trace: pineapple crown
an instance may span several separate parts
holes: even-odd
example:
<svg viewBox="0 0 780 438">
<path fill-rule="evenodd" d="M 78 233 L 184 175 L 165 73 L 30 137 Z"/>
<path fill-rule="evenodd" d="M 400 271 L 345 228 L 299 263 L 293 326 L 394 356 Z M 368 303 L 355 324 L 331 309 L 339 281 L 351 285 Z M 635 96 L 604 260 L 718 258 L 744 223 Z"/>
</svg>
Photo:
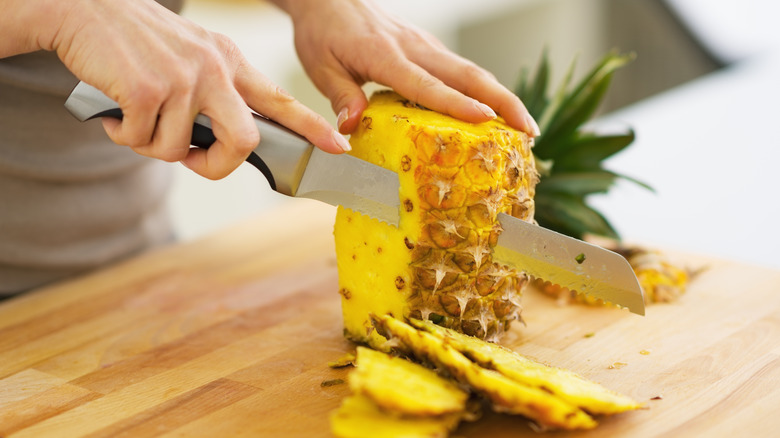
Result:
<svg viewBox="0 0 780 438">
<path fill-rule="evenodd" d="M 592 194 L 607 192 L 619 178 L 629 180 L 652 191 L 648 185 L 631 178 L 606 169 L 602 165 L 604 160 L 629 146 L 635 138 L 635 133 L 630 127 L 619 133 L 600 134 L 584 126 L 594 115 L 605 95 L 615 71 L 632 61 L 636 57 L 632 54 L 608 53 L 575 87 L 569 88 L 576 62 L 572 63 L 562 82 L 552 95 L 548 91 L 550 68 L 546 49 L 542 54 L 532 79 L 527 68 L 522 71 L 515 93 L 524 103 L 531 114 L 539 123 L 541 135 L 535 139 L 534 152 L 541 177 L 536 187 L 535 202 L 536 207 L 535 218 L 539 225 L 579 239 L 589 235 L 598 235 L 616 240 L 620 239 L 616 230 L 602 214 L 587 204 L 587 197 Z"/>
</svg>

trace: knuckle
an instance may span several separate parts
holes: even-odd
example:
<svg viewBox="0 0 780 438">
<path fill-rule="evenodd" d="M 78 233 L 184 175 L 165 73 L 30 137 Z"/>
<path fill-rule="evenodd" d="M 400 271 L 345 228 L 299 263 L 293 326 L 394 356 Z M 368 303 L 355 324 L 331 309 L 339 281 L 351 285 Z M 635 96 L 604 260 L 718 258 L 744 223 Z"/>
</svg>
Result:
<svg viewBox="0 0 780 438">
<path fill-rule="evenodd" d="M 149 79 L 138 81 L 129 88 L 127 94 L 128 100 L 128 104 L 133 107 L 144 109 L 157 106 L 161 102 L 165 100 L 170 91 L 170 85 L 162 81 Z"/>
<path fill-rule="evenodd" d="M 249 129 L 244 130 L 234 143 L 237 152 L 240 157 L 244 158 L 247 156 L 256 148 L 260 141 L 260 135 L 257 129 L 253 127 Z"/>
<path fill-rule="evenodd" d="M 466 77 L 472 80 L 495 80 L 495 76 L 490 73 L 472 62 L 469 61 L 465 63 L 462 69 L 462 74 Z"/>
<path fill-rule="evenodd" d="M 155 147 L 155 151 L 153 157 L 167 162 L 177 162 L 183 160 L 187 155 L 189 147 L 181 147 L 177 146 L 173 147 L 167 146 L 161 146 L 159 147 Z"/>
<path fill-rule="evenodd" d="M 278 85 L 274 85 L 271 94 L 272 99 L 281 104 L 293 104 L 297 102 L 295 98 L 285 89 Z"/>
</svg>

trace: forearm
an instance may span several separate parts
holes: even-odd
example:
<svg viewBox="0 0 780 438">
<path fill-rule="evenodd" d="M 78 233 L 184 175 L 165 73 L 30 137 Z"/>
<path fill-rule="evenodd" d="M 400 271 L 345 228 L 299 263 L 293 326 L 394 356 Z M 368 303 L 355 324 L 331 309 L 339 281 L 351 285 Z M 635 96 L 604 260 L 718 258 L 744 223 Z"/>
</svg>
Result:
<svg viewBox="0 0 780 438">
<path fill-rule="evenodd" d="M 3 0 L 3 7 L 4 11 L 0 16 L 0 58 L 40 50 L 54 50 L 56 38 L 60 28 L 63 18 L 67 15 L 69 7 L 77 0 L 70 1 L 54 0 Z"/>
</svg>

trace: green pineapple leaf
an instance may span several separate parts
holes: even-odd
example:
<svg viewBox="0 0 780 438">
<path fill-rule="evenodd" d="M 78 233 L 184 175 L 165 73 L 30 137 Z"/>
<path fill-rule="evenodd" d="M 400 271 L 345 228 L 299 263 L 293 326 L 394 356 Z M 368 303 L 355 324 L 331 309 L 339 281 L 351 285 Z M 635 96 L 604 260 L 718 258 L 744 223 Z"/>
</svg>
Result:
<svg viewBox="0 0 780 438">
<path fill-rule="evenodd" d="M 535 201 L 536 209 L 535 218 L 540 225 L 580 239 L 592 234 L 619 240 L 618 233 L 603 215 L 588 205 L 586 201 L 589 195 L 608 192 L 618 179 L 625 179 L 651 190 L 647 184 L 603 168 L 603 161 L 629 146 L 635 139 L 635 132 L 629 128 L 624 132 L 601 134 L 587 131 L 583 126 L 593 117 L 608 89 L 615 71 L 633 60 L 634 54 L 622 55 L 612 52 L 606 55 L 574 88 L 570 90 L 575 64 L 571 64 L 562 82 L 551 96 L 548 91 L 550 68 L 546 49 L 542 54 L 533 79 L 524 69 L 515 92 L 524 101 L 531 115 L 539 121 L 541 135 L 535 139 L 534 153 L 538 161 L 545 164 L 540 180 L 536 188 Z"/>
<path fill-rule="evenodd" d="M 635 140 L 635 134 L 633 130 L 629 128 L 627 132 L 618 134 L 604 135 L 598 135 L 590 133 L 586 133 L 581 135 L 562 147 L 561 153 L 554 163 L 558 171 L 564 171 L 598 169 L 601 168 L 602 161 L 629 146 Z"/>
<path fill-rule="evenodd" d="M 583 198 L 578 196 L 557 192 L 535 199 L 536 207 L 535 217 L 538 223 L 546 228 L 581 239 L 588 234 L 593 234 L 613 239 L 619 239 L 618 234 L 606 218 L 597 211 L 586 204 Z"/>
<path fill-rule="evenodd" d="M 634 57 L 628 56 L 608 55 L 561 103 L 552 116 L 536 145 L 540 146 L 536 153 L 543 158 L 549 158 L 561 155 L 584 123 L 590 120 L 601 102 L 611 82 L 614 71 L 629 62 Z"/>
<path fill-rule="evenodd" d="M 555 192 L 574 195 L 581 197 L 591 194 L 598 193 L 606 193 L 614 183 L 618 176 L 611 172 L 600 170 L 599 171 L 566 173 L 556 173 L 541 181 L 537 186 L 536 191 L 537 195 L 551 192 Z"/>
<path fill-rule="evenodd" d="M 521 99 L 531 115 L 543 113 L 548 104 L 549 100 L 546 94 L 549 78 L 549 63 L 547 55 L 547 50 L 545 49 L 542 54 L 541 58 L 534 75 L 534 81 L 531 85 L 528 75 L 528 69 L 523 69 L 521 73 L 521 78 L 515 91 L 515 95 L 522 96 Z"/>
</svg>

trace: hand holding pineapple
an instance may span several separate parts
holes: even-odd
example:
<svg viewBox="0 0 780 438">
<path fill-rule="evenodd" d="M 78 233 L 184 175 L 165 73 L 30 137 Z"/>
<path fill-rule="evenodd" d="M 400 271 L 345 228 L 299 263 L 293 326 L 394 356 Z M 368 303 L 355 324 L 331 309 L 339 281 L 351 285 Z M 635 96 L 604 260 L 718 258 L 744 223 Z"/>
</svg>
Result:
<svg viewBox="0 0 780 438">
<path fill-rule="evenodd" d="M 392 88 L 402 96 L 436 111 L 469 122 L 477 123 L 495 119 L 497 112 L 512 127 L 533 136 L 538 135 L 538 127 L 518 97 L 499 83 L 492 74 L 450 51 L 432 35 L 382 11 L 378 5 L 369 0 L 333 1 L 273 0 L 289 13 L 294 23 L 296 48 L 305 69 L 319 90 L 328 97 L 338 118 L 339 130 L 345 134 L 352 133 L 358 126 L 368 102 L 360 86 L 367 82 L 375 82 Z"/>
</svg>

